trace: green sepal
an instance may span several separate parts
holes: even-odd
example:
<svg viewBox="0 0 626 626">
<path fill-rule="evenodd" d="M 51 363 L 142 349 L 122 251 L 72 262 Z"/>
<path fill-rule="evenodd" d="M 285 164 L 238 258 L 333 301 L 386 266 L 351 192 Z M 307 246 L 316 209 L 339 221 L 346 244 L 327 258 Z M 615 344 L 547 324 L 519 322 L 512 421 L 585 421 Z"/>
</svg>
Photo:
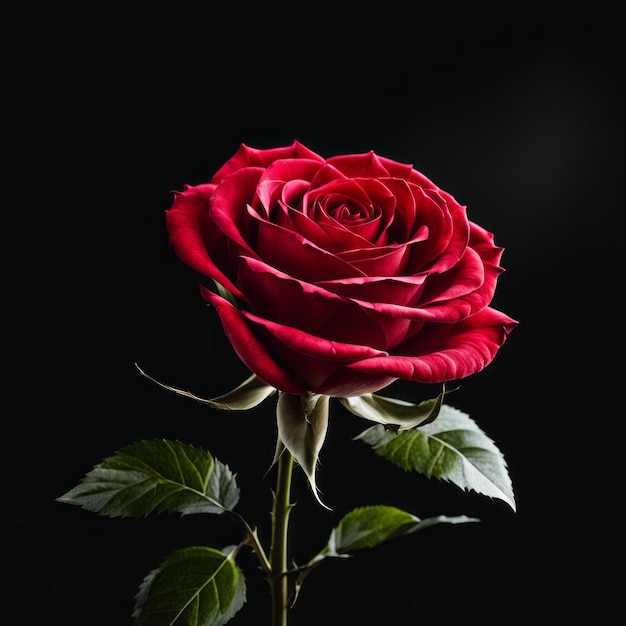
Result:
<svg viewBox="0 0 626 626">
<path fill-rule="evenodd" d="M 202 398 L 188 391 L 179 389 L 158 381 L 149 375 L 136 364 L 135 366 L 141 375 L 163 388 L 180 395 L 201 403 L 206 404 L 216 409 L 227 410 L 247 410 L 257 406 L 276 392 L 275 388 L 265 383 L 254 374 L 244 381 L 234 389 L 224 394 L 214 398 Z"/>
<path fill-rule="evenodd" d="M 79 505 L 88 510 L 110 517 L 142 517 L 151 513 L 178 512 L 182 514 L 203 513 L 220 514 L 235 507 L 239 499 L 239 492 L 234 475 L 227 466 L 212 457 L 209 452 L 175 441 L 161 439 L 140 442 L 129 445 L 105 460 L 84 476 L 78 485 L 56 500 L 60 502 Z"/>
<path fill-rule="evenodd" d="M 326 437 L 329 413 L 329 397 L 324 395 L 298 396 L 284 393 L 280 393 L 277 405 L 277 414 L 278 438 L 273 465 L 285 450 L 289 451 L 304 471 L 316 498 L 321 505 L 328 508 L 320 499 L 317 488 L 315 474 L 319 453 Z"/>
<path fill-rule="evenodd" d="M 218 294 L 223 298 L 229 302 L 238 309 L 240 310 L 243 308 L 243 304 L 241 300 L 235 296 L 232 292 L 228 291 L 222 284 L 215 280 L 214 281 Z"/>
<path fill-rule="evenodd" d="M 446 392 L 444 384 L 441 392 L 437 397 L 423 401 L 417 404 L 394 398 L 382 396 L 373 393 L 352 397 L 338 398 L 342 405 L 351 412 L 359 417 L 382 424 L 389 430 L 400 431 L 409 429 L 432 422 L 437 418 L 445 395 L 451 392 Z"/>
<path fill-rule="evenodd" d="M 395 434 L 378 425 L 369 428 L 356 437 L 368 444 L 381 456 L 404 470 L 421 473 L 430 478 L 436 478 L 451 482 L 461 488 L 504 501 L 515 511 L 516 507 L 512 484 L 504 457 L 495 444 L 467 414 L 447 405 L 442 405 L 438 418 L 434 422 Z"/>
<path fill-rule="evenodd" d="M 173 553 L 144 579 L 135 598 L 134 616 L 136 626 L 221 626 L 229 621 L 241 609 L 246 599 L 246 589 L 244 575 L 234 562 L 236 551 L 231 547 L 222 551 L 209 547 L 201 546 L 184 548 Z"/>
</svg>

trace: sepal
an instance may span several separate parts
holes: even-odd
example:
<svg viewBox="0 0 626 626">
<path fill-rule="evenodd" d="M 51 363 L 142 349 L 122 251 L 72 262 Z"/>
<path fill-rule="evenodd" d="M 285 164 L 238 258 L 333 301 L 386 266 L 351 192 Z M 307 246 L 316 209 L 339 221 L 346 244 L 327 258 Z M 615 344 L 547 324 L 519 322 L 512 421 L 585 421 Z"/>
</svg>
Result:
<svg viewBox="0 0 626 626">
<path fill-rule="evenodd" d="M 135 364 L 136 367 L 142 376 L 162 387 L 170 391 L 208 405 L 215 409 L 228 410 L 247 410 L 257 406 L 276 392 L 275 388 L 265 383 L 254 374 L 247 379 L 233 390 L 217 397 L 210 399 L 200 397 L 187 391 L 176 388 L 156 380 Z"/>
<path fill-rule="evenodd" d="M 397 431 L 405 430 L 429 423 L 436 419 L 442 406 L 443 399 L 447 392 L 444 385 L 440 394 L 435 398 L 429 399 L 416 404 L 402 400 L 371 393 L 353 397 L 343 397 L 338 399 L 343 406 L 356 416 L 384 425 L 387 429 Z"/>
<path fill-rule="evenodd" d="M 292 394 L 280 393 L 277 405 L 277 420 L 279 440 L 276 447 L 275 462 L 283 452 L 282 445 L 288 450 L 304 471 L 316 498 L 321 505 L 328 508 L 320 499 L 316 485 L 315 472 L 319 454 L 326 436 L 329 412 L 329 397 L 324 395 L 297 396 Z"/>
</svg>

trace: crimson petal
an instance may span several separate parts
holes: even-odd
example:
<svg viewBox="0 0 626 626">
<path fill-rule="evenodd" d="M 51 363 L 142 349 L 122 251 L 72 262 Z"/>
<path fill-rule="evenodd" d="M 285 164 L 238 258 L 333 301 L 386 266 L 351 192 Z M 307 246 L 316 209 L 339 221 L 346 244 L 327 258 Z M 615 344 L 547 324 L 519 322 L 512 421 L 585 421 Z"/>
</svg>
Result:
<svg viewBox="0 0 626 626">
<path fill-rule="evenodd" d="M 220 296 L 201 286 L 200 288 L 202 296 L 208 303 L 214 307 L 220 318 L 225 332 L 235 351 L 244 364 L 264 382 L 283 392 L 298 395 L 307 395 L 307 389 L 303 382 L 293 376 L 279 365 L 267 349 L 264 343 L 260 341 L 251 329 L 246 318 L 243 313 L 229 302 Z"/>
<path fill-rule="evenodd" d="M 394 354 L 387 357 L 375 357 L 347 365 L 351 369 L 376 375 L 385 375 L 423 383 L 438 383 L 464 378 L 480 371 L 491 362 L 513 328 L 517 325 L 516 321 L 494 309 L 488 308 L 465 320 L 453 325 L 429 326 L 395 351 L 401 354 Z"/>
<path fill-rule="evenodd" d="M 415 276 L 377 277 L 363 277 L 341 280 L 319 282 L 319 286 L 339 295 L 352 299 L 356 299 L 368 302 L 383 302 L 398 306 L 408 306 L 418 301 L 427 276 L 423 274 Z"/>
<path fill-rule="evenodd" d="M 326 162 L 335 167 L 344 174 L 349 177 L 369 177 L 373 178 L 389 176 L 389 172 L 386 168 L 384 163 L 373 150 L 367 152 L 361 154 L 341 155 L 335 156 L 327 159 Z"/>
<path fill-rule="evenodd" d="M 463 297 L 481 288 L 485 281 L 485 268 L 482 260 L 476 251 L 468 247 L 465 251 L 462 258 L 449 270 L 441 274 L 430 274 L 428 278 L 420 304 L 422 306 L 447 301 Z"/>
<path fill-rule="evenodd" d="M 248 212 L 258 223 L 258 232 L 255 252 L 248 256 L 264 259 L 270 265 L 288 273 L 302 280 L 311 282 L 364 275 L 362 271 L 342 260 L 332 253 L 307 240 L 303 235 L 266 220 L 261 219 L 253 210 Z"/>
<path fill-rule="evenodd" d="M 242 257 L 241 262 L 238 283 L 245 294 L 255 314 L 287 326 L 301 329 L 305 332 L 335 341 L 373 346 L 379 346 L 381 350 L 386 344 L 386 336 L 378 324 L 359 306 L 350 300 L 327 291 L 319 286 L 296 279 L 254 258 Z"/>
<path fill-rule="evenodd" d="M 324 158 L 312 151 L 299 142 L 295 141 L 289 146 L 280 147 L 269 149 L 259 149 L 250 147 L 242 143 L 235 154 L 216 172 L 211 182 L 218 183 L 226 177 L 235 172 L 243 168 L 253 166 L 257 166 L 265 168 L 273 162 L 279 159 L 294 158 L 312 159 L 324 164 Z"/>
<path fill-rule="evenodd" d="M 217 265 L 214 259 L 218 259 L 218 264 L 228 268 L 228 250 L 226 242 L 221 236 L 216 236 L 216 230 L 209 219 L 206 224 L 210 200 L 217 185 L 213 184 L 205 184 L 187 188 L 182 192 L 175 192 L 175 199 L 170 208 L 166 211 L 166 225 L 169 235 L 170 242 L 179 257 L 194 270 L 217 281 L 229 291 L 238 297 L 243 299 L 243 294 Z M 207 253 L 210 248 L 211 256 Z"/>
<path fill-rule="evenodd" d="M 251 322 L 262 327 L 275 338 L 291 349 L 310 357 L 336 362 L 360 360 L 376 356 L 384 356 L 388 352 L 363 345 L 358 345 L 325 339 L 292 327 L 279 324 L 244 311 L 243 316 Z"/>
</svg>

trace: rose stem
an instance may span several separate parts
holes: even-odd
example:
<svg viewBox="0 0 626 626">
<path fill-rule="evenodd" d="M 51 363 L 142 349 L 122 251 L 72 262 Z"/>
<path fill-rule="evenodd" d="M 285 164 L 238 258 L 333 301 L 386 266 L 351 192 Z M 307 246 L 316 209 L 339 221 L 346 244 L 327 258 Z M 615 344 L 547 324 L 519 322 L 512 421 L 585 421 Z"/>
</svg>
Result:
<svg viewBox="0 0 626 626">
<path fill-rule="evenodd" d="M 272 626 L 287 626 L 288 594 L 287 558 L 287 543 L 289 514 L 293 505 L 289 503 L 293 462 L 293 456 L 285 449 L 279 459 L 278 466 L 277 487 L 274 497 L 272 515 L 272 536 L 270 553 L 269 557 L 272 575 L 271 580 L 272 608 Z"/>
</svg>

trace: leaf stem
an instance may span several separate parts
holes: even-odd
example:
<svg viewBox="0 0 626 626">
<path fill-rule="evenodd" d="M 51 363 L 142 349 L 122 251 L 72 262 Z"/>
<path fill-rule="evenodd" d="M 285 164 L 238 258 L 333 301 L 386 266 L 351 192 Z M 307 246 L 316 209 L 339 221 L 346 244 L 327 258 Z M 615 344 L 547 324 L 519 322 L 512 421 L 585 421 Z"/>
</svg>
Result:
<svg viewBox="0 0 626 626">
<path fill-rule="evenodd" d="M 270 581 L 272 600 L 272 626 L 287 626 L 288 596 L 287 551 L 288 524 L 290 512 L 293 506 L 290 502 L 291 481 L 294 461 L 292 455 L 285 449 L 279 458 L 278 465 L 277 487 L 274 497 L 272 515 L 272 536 L 269 560 L 272 574 Z"/>
<path fill-rule="evenodd" d="M 255 528 L 254 531 L 244 518 L 238 513 L 232 510 L 228 510 L 224 511 L 243 525 L 246 531 L 246 537 L 242 544 L 250 546 L 257 556 L 259 560 L 261 568 L 268 578 L 271 578 L 272 572 L 270 563 L 260 542 Z"/>
</svg>

